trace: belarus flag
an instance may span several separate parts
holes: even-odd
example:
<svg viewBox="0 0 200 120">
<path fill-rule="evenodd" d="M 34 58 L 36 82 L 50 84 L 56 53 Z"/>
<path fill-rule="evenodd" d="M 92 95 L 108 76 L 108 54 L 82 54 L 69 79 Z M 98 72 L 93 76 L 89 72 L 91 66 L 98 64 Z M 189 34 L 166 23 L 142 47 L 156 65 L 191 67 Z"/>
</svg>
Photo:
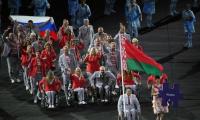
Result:
<svg viewBox="0 0 200 120">
<path fill-rule="evenodd" d="M 124 62 L 121 64 L 126 64 L 123 66 L 127 66 L 125 68 L 129 70 L 135 70 L 133 71 L 143 72 L 149 75 L 161 76 L 163 72 L 163 66 L 155 61 L 154 59 L 150 57 L 140 50 L 130 43 L 128 39 L 126 37 L 122 36 L 121 37 L 120 41 L 121 43 L 121 47 L 124 49 L 121 52 L 124 57 L 123 57 Z"/>
<path fill-rule="evenodd" d="M 43 37 L 45 33 L 46 30 L 50 30 L 50 34 L 53 39 L 56 40 L 57 40 L 57 35 L 56 31 L 57 31 L 55 23 L 53 17 L 48 17 L 44 16 L 46 17 L 30 16 L 24 16 L 12 15 L 9 17 L 13 20 L 14 20 L 19 23 L 25 25 L 27 24 L 29 20 L 32 20 L 34 24 L 34 25 L 39 26 L 40 35 Z"/>
</svg>

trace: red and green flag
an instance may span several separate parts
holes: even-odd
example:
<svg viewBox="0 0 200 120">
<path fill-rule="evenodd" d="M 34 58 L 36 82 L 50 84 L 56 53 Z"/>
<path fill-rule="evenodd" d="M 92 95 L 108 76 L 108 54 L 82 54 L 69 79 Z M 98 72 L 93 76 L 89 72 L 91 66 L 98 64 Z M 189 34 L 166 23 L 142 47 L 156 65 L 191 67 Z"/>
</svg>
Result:
<svg viewBox="0 0 200 120">
<path fill-rule="evenodd" d="M 121 36 L 121 47 L 122 63 L 122 67 L 129 70 L 135 70 L 133 71 L 143 72 L 149 75 L 161 76 L 163 72 L 163 66 L 155 61 L 155 60 L 147 55 L 142 51 L 140 50 L 130 43 L 126 37 Z"/>
</svg>

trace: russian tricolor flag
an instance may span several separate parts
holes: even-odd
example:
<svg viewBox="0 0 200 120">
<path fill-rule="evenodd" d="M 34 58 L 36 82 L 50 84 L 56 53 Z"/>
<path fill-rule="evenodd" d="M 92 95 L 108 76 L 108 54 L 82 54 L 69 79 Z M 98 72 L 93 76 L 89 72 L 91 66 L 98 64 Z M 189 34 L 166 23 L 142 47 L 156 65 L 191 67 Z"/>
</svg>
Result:
<svg viewBox="0 0 200 120">
<path fill-rule="evenodd" d="M 24 16 L 12 15 L 9 17 L 13 20 L 14 20 L 19 23 L 25 25 L 27 24 L 29 20 L 32 20 L 34 24 L 34 25 L 39 26 L 40 35 L 43 37 L 45 33 L 46 30 L 50 30 L 50 34 L 54 41 L 58 40 L 57 39 L 57 32 L 56 32 L 57 30 L 53 17 L 48 17 L 44 16 L 46 17 L 30 16 Z"/>
</svg>

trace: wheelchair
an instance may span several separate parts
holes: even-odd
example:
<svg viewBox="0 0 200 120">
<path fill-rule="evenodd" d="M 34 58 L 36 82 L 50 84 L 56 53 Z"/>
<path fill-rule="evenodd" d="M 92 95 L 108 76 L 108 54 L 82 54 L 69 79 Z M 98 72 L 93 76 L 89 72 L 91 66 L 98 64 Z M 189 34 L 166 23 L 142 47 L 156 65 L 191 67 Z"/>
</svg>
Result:
<svg viewBox="0 0 200 120">
<path fill-rule="evenodd" d="M 68 92 L 68 100 L 67 100 L 70 106 L 78 105 L 79 101 L 79 97 L 78 99 L 79 95 L 78 97 L 78 91 L 74 91 L 73 89 L 69 89 Z M 84 91 L 84 99 L 85 97 L 84 101 L 87 103 L 88 103 L 88 99 L 89 101 L 88 97 L 89 99 L 87 91 Z"/>
<path fill-rule="evenodd" d="M 48 109 L 49 105 L 48 100 L 48 98 L 45 92 L 44 92 L 42 93 L 41 94 L 41 103 L 40 104 L 41 108 L 43 108 Z M 60 93 L 56 92 L 55 98 L 54 102 L 55 108 L 58 108 L 60 104 L 61 98 L 61 97 Z"/>
<path fill-rule="evenodd" d="M 66 84 L 65 87 L 65 89 L 63 91 L 65 95 L 65 99 L 67 104 L 67 106 L 72 106 L 77 104 L 78 102 L 78 92 L 75 92 L 70 86 Z M 87 95 L 85 93 L 85 99 Z"/>
<path fill-rule="evenodd" d="M 101 103 L 101 95 L 100 94 L 102 93 L 99 93 L 99 88 L 95 87 L 95 89 L 93 88 L 91 88 L 92 92 L 93 103 Z M 110 86 L 109 89 L 107 99 L 109 103 L 115 102 L 116 100 L 115 99 L 117 98 L 116 94 L 113 94 L 114 91 L 112 90 L 114 90 L 112 86 Z M 106 93 L 104 86 L 103 88 L 103 92 L 102 90 L 103 93 L 102 94 L 104 99 L 106 96 L 105 97 Z"/>
<path fill-rule="evenodd" d="M 71 89 L 69 89 L 66 91 L 67 93 L 66 92 L 67 96 L 66 101 L 68 106 L 74 105 L 76 101 L 75 100 L 75 94 L 73 90 Z"/>
<path fill-rule="evenodd" d="M 127 120 L 127 118 L 124 114 L 123 112 L 122 115 L 123 116 L 119 116 L 118 114 L 118 120 Z M 136 112 L 136 114 L 135 119 L 132 120 L 141 120 L 142 116 L 141 118 L 141 114 Z"/>
</svg>

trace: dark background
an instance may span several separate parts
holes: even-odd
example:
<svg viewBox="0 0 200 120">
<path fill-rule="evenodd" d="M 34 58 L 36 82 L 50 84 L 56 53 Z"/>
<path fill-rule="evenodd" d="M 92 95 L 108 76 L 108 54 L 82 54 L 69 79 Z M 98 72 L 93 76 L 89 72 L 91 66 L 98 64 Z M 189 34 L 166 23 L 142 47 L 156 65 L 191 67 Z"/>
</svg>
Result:
<svg viewBox="0 0 200 120">
<path fill-rule="evenodd" d="M 59 27 L 62 23 L 62 19 L 70 17 L 68 16 L 67 1 L 68 0 L 49 0 L 51 7 L 50 9 L 47 9 L 47 13 L 46 16 L 50 16 L 54 17 L 55 21 L 55 22 Z M 102 16 L 103 16 L 103 11 L 101 11 L 104 6 L 104 2 L 106 1 L 100 0 L 87 0 L 87 3 L 90 7 L 92 12 L 91 21 L 93 21 L 98 18 Z M 9 10 L 7 6 L 7 0 L 2 0 L 3 3 L 2 8 L 2 18 L 3 28 L 5 28 L 8 24 L 9 23 L 8 18 L 9 14 Z M 22 7 L 20 9 L 20 15 L 33 15 L 33 9 L 27 7 L 31 4 L 31 0 L 22 0 Z M 123 0 L 121 0 L 116 3 L 119 4 L 123 3 Z"/>
<path fill-rule="evenodd" d="M 50 9 L 47 9 L 47 13 L 46 16 L 52 16 L 54 19 L 57 26 L 60 26 L 62 23 L 62 19 L 67 18 L 68 20 L 69 16 L 68 15 L 67 0 L 49 0 L 51 7 Z M 105 0 L 88 0 L 85 2 L 89 5 L 92 12 L 92 15 L 90 19 L 91 23 L 92 23 L 96 20 L 101 18 L 105 16 L 103 15 L 104 11 L 104 8 Z M 7 0 L 2 0 L 3 3 L 2 8 L 2 29 L 5 29 L 6 26 L 9 25 L 10 21 L 8 20 L 9 14 L 9 10 L 7 6 Z M 22 6 L 20 9 L 20 15 L 33 15 L 33 8 L 28 8 L 31 2 L 31 0 L 22 0 Z M 115 8 L 119 14 L 118 14 L 121 22 L 124 22 L 123 13 L 124 13 L 124 9 L 123 7 L 125 3 L 125 0 L 116 0 L 116 3 Z M 138 1 L 138 4 L 142 5 L 141 1 Z"/>
</svg>

